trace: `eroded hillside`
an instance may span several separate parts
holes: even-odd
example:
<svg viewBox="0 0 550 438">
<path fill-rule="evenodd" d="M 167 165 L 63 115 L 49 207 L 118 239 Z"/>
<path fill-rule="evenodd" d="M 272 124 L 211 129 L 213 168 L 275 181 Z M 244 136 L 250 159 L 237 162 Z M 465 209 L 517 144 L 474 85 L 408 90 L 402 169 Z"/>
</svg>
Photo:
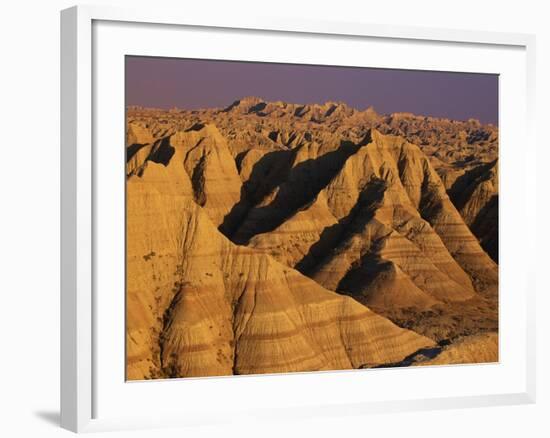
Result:
<svg viewBox="0 0 550 438">
<path fill-rule="evenodd" d="M 467 339 L 498 332 L 497 287 L 498 129 L 473 120 L 462 122 L 405 114 L 379 115 L 371 108 L 361 112 L 340 103 L 300 105 L 246 98 L 222 109 L 188 111 L 129 108 L 127 131 L 127 371 L 129 379 L 282 372 L 373 367 L 398 363 L 420 351 L 460 342 L 469 347 L 462 360 L 468 363 L 476 345 L 484 345 Z M 460 352 L 467 350 L 459 347 L 444 355 L 453 363 L 461 363 Z M 497 360 L 498 351 L 493 349 L 488 360 Z"/>
</svg>

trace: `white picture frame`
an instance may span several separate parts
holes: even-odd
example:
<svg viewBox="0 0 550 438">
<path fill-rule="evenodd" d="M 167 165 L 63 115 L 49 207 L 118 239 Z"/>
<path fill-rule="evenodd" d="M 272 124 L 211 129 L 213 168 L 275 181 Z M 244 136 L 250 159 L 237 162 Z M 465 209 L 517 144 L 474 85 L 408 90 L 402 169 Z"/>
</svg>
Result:
<svg viewBox="0 0 550 438">
<path fill-rule="evenodd" d="M 348 37 L 354 40 L 384 41 L 388 44 L 433 45 L 451 44 L 474 48 L 483 46 L 487 50 L 520 53 L 521 63 L 515 67 L 527 83 L 518 85 L 519 113 L 524 119 L 509 138 L 523 138 L 522 153 L 535 152 L 534 129 L 534 87 L 535 39 L 532 35 L 437 29 L 356 23 L 322 22 L 290 19 L 247 17 L 228 23 L 223 17 L 187 15 L 184 11 L 141 10 L 88 6 L 78 6 L 61 11 L 61 337 L 61 426 L 75 432 L 201 424 L 239 418 L 271 419 L 304 417 L 314 415 L 359 415 L 367 413 L 531 403 L 535 401 L 535 345 L 534 274 L 525 262 L 516 272 L 507 271 L 501 281 L 514 279 L 521 288 L 515 298 L 521 309 L 519 328 L 512 341 L 519 345 L 514 387 L 482 393 L 456 392 L 452 394 L 441 392 L 436 396 L 392 395 L 390 399 L 336 396 L 332 400 L 328 392 L 314 403 L 304 398 L 297 406 L 275 397 L 272 404 L 263 406 L 260 399 L 257 408 L 243 406 L 241 410 L 226 412 L 218 408 L 186 414 L 182 409 L 164 413 L 162 406 L 146 415 L 97 415 L 103 409 L 98 397 L 98 386 L 105 387 L 103 374 L 98 372 L 108 355 L 97 355 L 102 346 L 100 325 L 111 324 L 98 317 L 98 299 L 98 285 L 110 279 L 98 277 L 97 208 L 102 191 L 97 189 L 98 175 L 105 166 L 106 154 L 96 154 L 96 140 L 102 136 L 96 125 L 100 119 L 97 90 L 101 70 L 94 64 L 104 47 L 100 34 L 93 29 L 99 23 L 145 26 L 153 33 L 180 28 L 200 30 L 203 34 L 237 30 L 240 36 L 268 34 L 275 39 L 285 36 L 308 37 Z M 254 387 L 272 380 L 278 385 L 296 385 L 300 379 L 310 385 L 319 383 L 310 375 L 292 375 L 287 381 L 274 376 L 249 377 L 193 380 L 193 386 L 211 392 L 216 386 L 230 390 L 240 384 L 254 392 Z M 533 252 L 536 222 L 534 214 L 526 209 L 504 210 L 500 211 L 512 223 L 518 215 L 530 224 L 531 236 L 512 245 L 519 245 L 528 259 Z M 535 174 L 519 164 L 516 175 L 524 181 L 518 192 L 509 196 L 523 196 L 534 205 Z M 354 385 L 358 373 L 323 373 L 334 378 L 331 385 Z M 132 384 L 132 398 L 141 394 L 146 399 L 145 387 Z M 467 373 L 475 373 L 484 366 L 463 366 Z M 393 380 L 398 381 L 403 370 L 391 370 Z M 177 382 L 161 382 L 160 392 Z M 123 39 L 115 33 L 108 34 L 110 38 Z M 417 372 L 425 374 L 435 372 L 427 369 Z M 442 377 L 451 371 L 437 371 Z"/>
</svg>

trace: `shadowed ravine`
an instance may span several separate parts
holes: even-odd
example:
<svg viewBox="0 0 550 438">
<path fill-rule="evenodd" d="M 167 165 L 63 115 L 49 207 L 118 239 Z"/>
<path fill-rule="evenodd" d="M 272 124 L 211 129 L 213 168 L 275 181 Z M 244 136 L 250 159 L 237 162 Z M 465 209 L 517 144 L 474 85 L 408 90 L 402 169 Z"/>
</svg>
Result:
<svg viewBox="0 0 550 438">
<path fill-rule="evenodd" d="M 284 160 L 281 164 L 280 158 L 275 162 L 276 168 L 270 185 L 256 177 L 255 170 L 259 166 L 258 173 L 265 175 L 264 162 L 255 164 L 251 179 L 244 183 L 240 201 L 228 215 L 219 229 L 237 244 L 246 244 L 255 235 L 272 231 L 284 222 L 299 210 L 311 203 L 322 189 L 329 183 L 340 170 L 348 158 L 357 152 L 364 143 L 356 144 L 349 142 L 342 142 L 338 148 L 315 159 L 309 159 L 293 166 L 293 162 L 299 150 L 299 146 L 292 154 L 285 151 L 277 152 L 282 155 Z M 276 188 L 278 190 L 274 200 L 267 205 L 257 206 L 260 202 Z M 272 169 L 268 166 L 268 173 Z M 235 218 L 240 216 L 240 220 Z M 227 225 L 232 222 L 232 226 Z"/>
</svg>

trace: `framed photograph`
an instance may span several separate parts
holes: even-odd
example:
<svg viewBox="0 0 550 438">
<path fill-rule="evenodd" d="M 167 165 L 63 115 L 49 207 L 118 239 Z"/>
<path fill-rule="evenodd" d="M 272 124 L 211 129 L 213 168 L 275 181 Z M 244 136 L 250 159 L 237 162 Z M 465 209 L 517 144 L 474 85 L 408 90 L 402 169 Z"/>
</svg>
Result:
<svg viewBox="0 0 550 438">
<path fill-rule="evenodd" d="M 231 23 L 222 18 L 189 16 L 179 12 L 141 11 L 81 6 L 61 11 L 62 154 L 62 219 L 61 424 L 70 431 L 85 431 L 204 424 L 233 420 L 286 418 L 526 403 L 535 402 L 533 276 L 531 267 L 536 225 L 533 211 L 535 176 L 526 160 L 533 152 L 534 37 L 529 35 L 250 17 Z"/>
</svg>

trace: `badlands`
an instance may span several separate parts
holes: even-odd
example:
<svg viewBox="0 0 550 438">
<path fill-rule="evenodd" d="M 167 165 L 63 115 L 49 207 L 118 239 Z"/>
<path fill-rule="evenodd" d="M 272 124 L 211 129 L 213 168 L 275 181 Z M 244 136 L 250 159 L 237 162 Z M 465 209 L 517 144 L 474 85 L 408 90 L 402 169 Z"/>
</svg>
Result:
<svg viewBox="0 0 550 438">
<path fill-rule="evenodd" d="M 475 120 L 459 121 L 401 113 L 381 115 L 372 108 L 360 111 L 338 102 L 306 105 L 270 101 L 248 96 L 224 108 L 197 110 L 127 108 L 126 168 L 127 186 L 127 376 L 129 380 L 350 369 L 416 365 L 438 365 L 498 361 L 498 128 Z"/>
</svg>

